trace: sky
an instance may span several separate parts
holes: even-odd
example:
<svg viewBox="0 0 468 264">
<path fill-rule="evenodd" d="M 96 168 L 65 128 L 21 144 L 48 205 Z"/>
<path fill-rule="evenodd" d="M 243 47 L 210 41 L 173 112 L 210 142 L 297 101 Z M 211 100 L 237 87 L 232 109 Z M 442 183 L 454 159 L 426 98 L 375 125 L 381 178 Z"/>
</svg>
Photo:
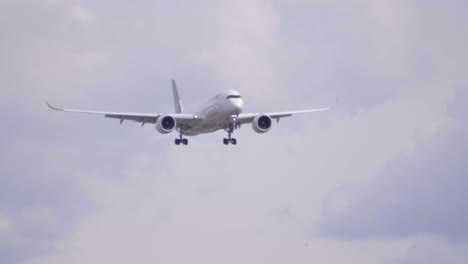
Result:
<svg viewBox="0 0 468 264">
<path fill-rule="evenodd" d="M 0 125 L 0 264 L 112 263 L 332 263 L 348 262 L 393 264 L 418 263 L 465 263 L 468 259 L 468 100 L 468 22 L 466 1 L 404 0 L 305 0 L 169 1 L 1 0 L 0 5 Z M 174 146 L 175 134 L 159 135 L 154 127 L 93 116 L 54 112 L 46 107 L 44 99 L 59 107 L 114 111 L 167 113 L 173 111 L 170 79 L 176 78 L 185 107 L 195 105 L 224 89 L 236 89 L 243 95 L 246 112 L 297 110 L 333 105 L 337 96 L 340 102 L 337 110 L 285 118 L 267 134 L 256 134 L 248 124 L 235 132 L 238 146 L 223 146 L 224 131 L 191 138 L 189 146 Z"/>
</svg>

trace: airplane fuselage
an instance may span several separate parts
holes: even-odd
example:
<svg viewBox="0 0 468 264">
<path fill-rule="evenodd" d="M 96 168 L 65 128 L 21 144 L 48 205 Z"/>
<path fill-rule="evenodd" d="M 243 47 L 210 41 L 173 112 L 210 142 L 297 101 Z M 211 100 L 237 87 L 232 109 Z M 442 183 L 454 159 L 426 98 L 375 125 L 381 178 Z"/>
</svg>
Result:
<svg viewBox="0 0 468 264">
<path fill-rule="evenodd" d="M 194 136 L 200 134 L 213 132 L 222 129 L 233 121 L 232 119 L 239 115 L 243 109 L 243 100 L 238 91 L 232 90 L 227 90 L 217 95 L 209 100 L 200 107 L 195 112 L 196 117 L 191 127 L 187 128 L 179 127 L 177 131 L 183 130 L 183 134 L 187 136 Z"/>
</svg>

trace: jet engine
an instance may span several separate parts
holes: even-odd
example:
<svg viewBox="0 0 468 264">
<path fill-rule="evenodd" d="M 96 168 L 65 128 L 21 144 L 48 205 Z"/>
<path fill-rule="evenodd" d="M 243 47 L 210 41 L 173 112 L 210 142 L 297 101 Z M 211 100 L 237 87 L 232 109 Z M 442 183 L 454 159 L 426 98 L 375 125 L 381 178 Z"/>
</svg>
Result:
<svg viewBox="0 0 468 264">
<path fill-rule="evenodd" d="M 165 115 L 167 116 L 160 116 L 157 121 L 156 125 L 156 129 L 159 133 L 164 134 L 170 133 L 171 132 L 175 129 L 176 125 L 176 121 L 175 118 L 169 115 Z"/>
<path fill-rule="evenodd" d="M 255 132 L 260 133 L 265 133 L 269 131 L 271 129 L 272 125 L 272 120 L 269 116 L 265 115 L 257 115 L 252 122 L 252 125 Z"/>
</svg>

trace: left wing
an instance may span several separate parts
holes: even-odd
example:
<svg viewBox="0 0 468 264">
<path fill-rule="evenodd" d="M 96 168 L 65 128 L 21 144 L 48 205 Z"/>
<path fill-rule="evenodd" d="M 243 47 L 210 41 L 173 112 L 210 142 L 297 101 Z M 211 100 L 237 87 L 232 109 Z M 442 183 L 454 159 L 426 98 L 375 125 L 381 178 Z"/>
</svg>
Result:
<svg viewBox="0 0 468 264">
<path fill-rule="evenodd" d="M 317 112 L 328 111 L 336 108 L 336 105 L 331 107 L 326 108 L 312 109 L 306 110 L 292 111 L 276 112 L 264 113 L 244 114 L 240 114 L 236 119 L 238 124 L 244 124 L 252 122 L 255 117 L 261 114 L 269 116 L 272 119 L 276 119 L 278 123 L 280 119 L 285 117 L 289 117 L 296 114 L 301 114 L 306 113 Z"/>
<path fill-rule="evenodd" d="M 79 113 L 94 114 L 103 115 L 107 118 L 111 118 L 120 119 L 121 124 L 124 120 L 128 120 L 136 122 L 141 122 L 142 126 L 146 123 L 156 123 L 159 117 L 164 114 L 152 113 L 136 113 L 114 112 L 97 111 L 81 110 L 65 109 L 53 107 L 46 100 L 46 104 L 52 109 L 58 111 Z M 191 114 L 183 114 L 177 113 L 179 114 L 169 114 L 176 119 L 178 125 L 186 125 L 190 126 L 192 122 L 198 118 Z"/>
</svg>

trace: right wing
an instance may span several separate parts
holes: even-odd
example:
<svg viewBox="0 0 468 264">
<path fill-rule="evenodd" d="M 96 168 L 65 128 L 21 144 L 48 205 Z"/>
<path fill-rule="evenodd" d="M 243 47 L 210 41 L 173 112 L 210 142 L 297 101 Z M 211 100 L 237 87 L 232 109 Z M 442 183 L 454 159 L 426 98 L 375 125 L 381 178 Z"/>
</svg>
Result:
<svg viewBox="0 0 468 264">
<path fill-rule="evenodd" d="M 278 123 L 280 119 L 286 117 L 290 117 L 296 114 L 310 113 L 315 112 L 319 112 L 332 110 L 336 108 L 336 104 L 335 106 L 324 108 L 312 109 L 295 111 L 275 112 L 266 113 L 240 114 L 237 118 L 237 123 L 240 124 L 244 124 L 252 122 L 257 115 L 263 114 L 268 116 L 272 119 L 276 119 Z"/>
<path fill-rule="evenodd" d="M 165 114 L 151 113 L 136 113 L 114 112 L 97 111 L 81 110 L 65 109 L 53 107 L 46 100 L 46 104 L 52 109 L 58 111 L 80 113 L 103 115 L 107 118 L 112 118 L 119 119 L 121 124 L 124 120 L 128 120 L 136 122 L 141 122 L 142 126 L 146 123 L 156 123 L 159 117 Z M 191 126 L 193 121 L 198 119 L 197 117 L 191 114 L 182 114 L 178 113 L 176 114 L 168 114 L 176 119 L 178 125 L 182 125 Z"/>
</svg>

